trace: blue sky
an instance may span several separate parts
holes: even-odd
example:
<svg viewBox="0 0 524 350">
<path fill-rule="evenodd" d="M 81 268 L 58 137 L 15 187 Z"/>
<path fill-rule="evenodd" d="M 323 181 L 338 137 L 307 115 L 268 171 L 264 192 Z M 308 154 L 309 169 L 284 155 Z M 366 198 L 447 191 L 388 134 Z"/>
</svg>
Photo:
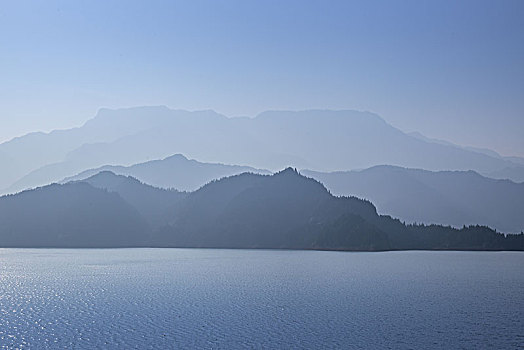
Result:
<svg viewBox="0 0 524 350">
<path fill-rule="evenodd" d="M 141 105 L 166 105 L 174 108 L 213 109 L 228 115 L 254 115 L 268 109 L 346 108 L 376 112 L 390 123 L 406 131 L 419 131 L 426 135 L 466 145 L 492 148 L 506 155 L 524 155 L 524 1 L 247 1 L 2 1 L 0 9 L 0 141 L 34 130 L 48 130 L 78 125 L 93 116 L 100 107 L 125 107 Z"/>
</svg>

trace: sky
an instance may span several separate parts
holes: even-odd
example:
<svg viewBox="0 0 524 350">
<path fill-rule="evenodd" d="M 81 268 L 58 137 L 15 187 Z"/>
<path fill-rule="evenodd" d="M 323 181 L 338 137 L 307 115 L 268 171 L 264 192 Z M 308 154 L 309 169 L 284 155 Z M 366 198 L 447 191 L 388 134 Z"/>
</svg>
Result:
<svg viewBox="0 0 524 350">
<path fill-rule="evenodd" d="M 253 116 L 267 109 L 353 109 L 375 112 L 391 124 L 405 131 L 418 131 L 427 136 L 469 146 L 491 148 L 504 155 L 524 155 L 524 1 L 420 1 L 270 1 L 199 1 L 113 1 L 47 1 L 1 0 L 0 5 L 0 142 L 28 132 L 77 126 L 94 116 L 100 107 L 115 108 L 148 105 L 160 105 L 191 110 L 212 109 L 230 116 Z"/>
</svg>

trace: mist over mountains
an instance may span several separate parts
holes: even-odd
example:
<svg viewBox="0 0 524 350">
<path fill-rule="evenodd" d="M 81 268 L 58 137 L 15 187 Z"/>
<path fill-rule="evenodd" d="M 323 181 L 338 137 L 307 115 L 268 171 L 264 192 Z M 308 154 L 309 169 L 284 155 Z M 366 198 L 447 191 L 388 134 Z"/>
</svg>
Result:
<svg viewBox="0 0 524 350">
<path fill-rule="evenodd" d="M 524 229 L 524 183 L 515 183 L 509 180 L 498 180 L 485 177 L 473 171 L 444 171 L 434 172 L 418 169 L 412 169 L 390 166 L 376 166 L 366 170 L 324 173 L 304 170 L 303 173 L 320 181 L 335 195 L 351 195 L 369 200 L 375 204 L 379 213 L 390 215 L 409 223 L 433 223 L 458 227 L 475 224 L 485 225 L 507 233 L 521 233 Z"/>
<path fill-rule="evenodd" d="M 137 210 L 148 225 L 148 230 L 153 230 L 167 223 L 169 219 L 177 209 L 179 202 L 187 197 L 187 193 L 178 191 L 173 189 L 167 190 L 154 187 L 143 183 L 132 177 L 117 175 L 108 171 L 103 171 L 81 181 L 71 182 L 69 183 L 86 183 L 95 188 L 104 190 L 110 192 L 117 193 L 120 197 Z M 118 220 L 121 218 L 114 218 Z"/>
<path fill-rule="evenodd" d="M 316 180 L 302 176 L 295 170 L 288 168 L 273 175 L 245 173 L 214 181 L 190 193 L 155 188 L 132 178 L 104 171 L 85 180 L 61 184 L 55 184 L 9 196 L 0 197 L 0 247 L 131 247 L 136 246 L 159 247 L 260 248 L 351 250 L 374 251 L 404 249 L 524 250 L 524 234 L 505 236 L 486 227 L 474 226 L 461 229 L 432 225 L 404 225 L 399 220 L 377 214 L 375 207 L 370 202 L 353 197 L 334 197 Z"/>
<path fill-rule="evenodd" d="M 141 107 L 115 110 L 102 109 L 94 118 L 81 127 L 67 130 L 54 131 L 48 134 L 34 133 L 0 144 L 0 160 L 4 170 L 0 176 L 0 186 L 4 193 L 11 193 L 55 182 L 89 169 L 109 165 L 127 166 L 167 157 L 177 153 L 206 162 L 241 165 L 274 171 L 289 166 L 320 171 L 329 171 L 367 168 L 375 165 L 386 164 L 432 170 L 474 170 L 482 174 L 507 176 L 516 181 L 524 181 L 524 166 L 513 160 L 463 148 L 458 146 L 427 141 L 396 129 L 374 114 L 366 112 L 315 110 L 295 112 L 281 111 L 264 112 L 253 118 L 228 118 L 212 111 L 201 111 L 191 112 L 160 107 Z"/>
<path fill-rule="evenodd" d="M 97 231 L 92 246 L 165 246 L 282 248 L 364 250 L 418 249 L 512 249 L 516 246 L 494 230 L 519 234 L 524 228 L 524 182 L 524 158 L 504 157 L 491 150 L 461 147 L 445 141 L 430 139 L 418 133 L 403 133 L 374 114 L 366 112 L 317 110 L 264 112 L 253 118 L 230 118 L 212 111 L 171 110 L 165 107 L 139 107 L 119 110 L 101 109 L 96 117 L 78 128 L 31 134 L 0 144 L 0 187 L 3 193 L 20 193 L 0 198 L 0 237 L 6 247 L 36 240 L 35 246 L 90 246 L 89 239 L 84 237 L 91 230 Z M 303 176 L 288 166 L 302 169 Z"/>
<path fill-rule="evenodd" d="M 263 174 L 270 174 L 270 172 L 265 170 L 244 166 L 228 165 L 216 163 L 204 163 L 188 159 L 179 153 L 161 160 L 156 160 L 125 167 L 108 165 L 94 169 L 90 169 L 71 177 L 65 178 L 61 183 L 66 183 L 72 181 L 84 180 L 103 171 L 109 171 L 115 174 L 131 176 L 149 185 L 166 189 L 176 189 L 182 191 L 193 191 L 210 182 L 218 179 L 247 172 Z"/>
<path fill-rule="evenodd" d="M 379 213 L 393 216 L 409 223 L 418 223 L 450 225 L 457 227 L 476 224 L 485 225 L 506 233 L 518 233 L 524 230 L 524 184 L 505 180 L 497 180 L 485 177 L 473 171 L 442 171 L 436 172 L 382 165 L 363 170 L 355 171 L 323 173 L 305 169 L 300 172 L 323 183 L 334 195 L 345 196 L 354 196 L 369 200 L 376 205 Z M 271 172 L 253 168 L 201 162 L 189 160 L 182 155 L 178 154 L 164 159 L 142 163 L 127 167 L 115 166 L 106 166 L 85 171 L 75 176 L 62 180 L 61 183 L 83 180 L 104 171 L 109 171 L 119 175 L 131 176 L 146 184 L 166 189 L 177 189 L 183 191 L 193 191 L 213 180 L 246 172 L 267 174 Z"/>
</svg>

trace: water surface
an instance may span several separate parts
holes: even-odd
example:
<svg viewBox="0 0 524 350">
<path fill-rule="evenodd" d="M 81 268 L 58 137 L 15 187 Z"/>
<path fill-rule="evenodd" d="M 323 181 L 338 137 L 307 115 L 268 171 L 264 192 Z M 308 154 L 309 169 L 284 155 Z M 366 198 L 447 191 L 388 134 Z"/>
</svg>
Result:
<svg viewBox="0 0 524 350">
<path fill-rule="evenodd" d="M 524 347 L 524 254 L 516 252 L 407 252 L 361 253 L 298 251 L 176 249 L 61 249 L 0 249 L 0 348 L 135 348 L 139 349 L 158 348 L 272 348 L 419 349 L 482 348 L 515 349 Z"/>
</svg>

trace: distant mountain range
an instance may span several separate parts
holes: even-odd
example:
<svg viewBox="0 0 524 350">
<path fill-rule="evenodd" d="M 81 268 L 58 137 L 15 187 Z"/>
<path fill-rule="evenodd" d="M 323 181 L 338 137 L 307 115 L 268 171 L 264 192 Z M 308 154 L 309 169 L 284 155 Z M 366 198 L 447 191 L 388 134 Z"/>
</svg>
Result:
<svg viewBox="0 0 524 350">
<path fill-rule="evenodd" d="M 167 223 L 173 212 L 176 211 L 178 205 L 187 195 L 187 193 L 174 190 L 167 190 L 154 187 L 143 183 L 132 177 L 120 176 L 108 171 L 104 171 L 81 181 L 68 183 L 70 184 L 79 183 L 79 184 L 86 183 L 97 189 L 102 189 L 109 192 L 118 193 L 125 201 L 136 209 L 147 223 L 150 230 L 154 230 Z"/>
<path fill-rule="evenodd" d="M 268 171 L 245 166 L 227 165 L 215 163 L 204 163 L 193 160 L 189 160 L 181 154 L 177 154 L 161 160 L 150 161 L 126 167 L 122 166 L 114 166 L 108 165 L 94 169 L 87 170 L 77 175 L 62 180 L 61 183 L 86 179 L 103 171 L 109 171 L 115 174 L 134 177 L 140 181 L 156 187 L 167 189 L 173 188 L 182 191 L 193 191 L 213 180 L 246 172 L 265 174 L 271 174 Z"/>
<path fill-rule="evenodd" d="M 379 212 L 391 215 L 409 223 L 431 223 L 449 225 L 457 227 L 474 224 L 486 225 L 508 233 L 519 233 L 524 231 L 524 183 L 517 183 L 507 180 L 497 180 L 484 177 L 473 171 L 443 171 L 437 172 L 389 166 L 378 166 L 360 171 L 322 173 L 304 170 L 303 173 L 320 181 L 335 195 L 351 195 L 370 200 L 376 205 Z"/>
<path fill-rule="evenodd" d="M 0 247 L 124 247 L 133 246 L 178 247 L 268 248 L 351 250 L 368 251 L 406 249 L 518 250 L 524 250 L 524 234 L 504 236 L 486 227 L 472 226 L 460 230 L 442 226 L 406 225 L 388 216 L 380 216 L 371 202 L 351 197 L 334 197 L 316 180 L 302 176 L 295 170 L 290 168 L 272 175 L 245 173 L 210 182 L 196 191 L 188 193 L 155 188 L 130 177 L 103 172 L 84 180 L 52 185 L 0 198 Z"/>
<path fill-rule="evenodd" d="M 4 193 L 11 193 L 57 181 L 89 169 L 101 167 L 107 164 L 127 166 L 167 157 L 179 153 L 202 161 L 229 164 L 240 164 L 261 169 L 275 170 L 290 165 L 324 172 L 344 169 L 362 169 L 381 164 L 386 164 L 431 170 L 474 170 L 483 174 L 506 177 L 519 182 L 524 181 L 524 166 L 518 158 L 510 159 L 483 151 L 467 149 L 455 145 L 436 142 L 407 134 L 391 126 L 375 114 L 365 112 L 316 110 L 295 112 L 281 111 L 264 112 L 254 118 L 228 118 L 212 111 L 191 112 L 160 107 L 141 107 L 116 110 L 101 109 L 95 118 L 78 128 L 56 131 L 47 134 L 39 133 L 31 134 L 0 144 L 0 160 L 3 170 L 0 174 L 0 186 Z"/>
<path fill-rule="evenodd" d="M 435 172 L 390 166 L 378 166 L 359 171 L 325 173 L 302 169 L 301 173 L 321 181 L 334 195 L 355 196 L 372 201 L 377 206 L 379 213 L 391 215 L 409 223 L 433 223 L 461 227 L 465 225 L 478 224 L 487 225 L 502 232 L 518 233 L 524 230 L 524 183 L 517 183 L 507 180 L 495 180 L 480 175 L 472 171 L 447 171 Z M 150 185 L 167 189 L 171 188 L 183 191 L 193 191 L 213 180 L 246 172 L 269 174 L 268 171 L 246 167 L 207 163 L 189 160 L 182 155 L 178 154 L 167 158 L 126 167 L 116 166 L 104 166 L 100 168 L 91 169 L 61 181 L 63 183 L 85 179 L 102 171 L 110 171 L 116 174 L 130 176 Z"/>
</svg>

